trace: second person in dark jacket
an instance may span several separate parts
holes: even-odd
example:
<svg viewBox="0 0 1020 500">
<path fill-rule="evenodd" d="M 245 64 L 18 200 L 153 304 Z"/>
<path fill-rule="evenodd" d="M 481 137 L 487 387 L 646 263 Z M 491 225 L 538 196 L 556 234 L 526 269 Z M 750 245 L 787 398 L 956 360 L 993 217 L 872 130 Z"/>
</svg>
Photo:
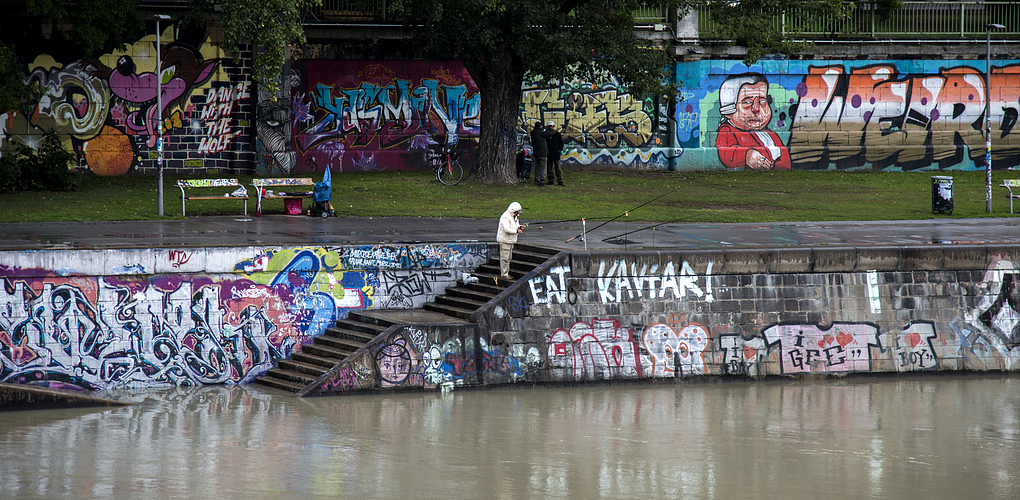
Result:
<svg viewBox="0 0 1020 500">
<path fill-rule="evenodd" d="M 546 184 L 547 162 L 549 153 L 548 140 L 551 134 L 550 130 L 543 129 L 541 122 L 536 122 L 530 135 L 533 151 L 533 157 L 535 181 L 536 186 L 543 186 Z"/>
<path fill-rule="evenodd" d="M 548 158 L 549 182 L 551 185 L 554 175 L 559 186 L 564 186 L 563 174 L 561 167 L 561 157 L 564 144 L 562 135 L 559 131 L 555 129 L 555 124 L 552 120 L 547 123 L 547 132 L 552 133 L 548 138 Z"/>
</svg>

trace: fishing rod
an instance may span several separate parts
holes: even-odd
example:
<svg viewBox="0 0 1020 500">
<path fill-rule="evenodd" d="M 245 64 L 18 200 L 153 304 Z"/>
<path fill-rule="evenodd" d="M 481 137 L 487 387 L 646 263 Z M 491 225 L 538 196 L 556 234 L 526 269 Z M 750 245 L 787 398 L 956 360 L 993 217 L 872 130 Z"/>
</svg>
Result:
<svg viewBox="0 0 1020 500">
<path fill-rule="evenodd" d="M 629 212 L 634 211 L 655 201 L 675 192 L 684 186 L 678 186 L 677 188 L 651 199 L 644 203 L 624 212 L 617 216 L 612 218 L 593 228 L 593 232 L 599 228 L 624 216 L 629 215 Z M 575 236 L 565 241 L 566 244 L 586 234 L 583 232 Z"/>
<path fill-rule="evenodd" d="M 562 223 L 577 222 L 581 222 L 587 218 L 579 218 L 577 219 L 551 220 L 544 220 L 546 221 L 538 220 L 534 220 L 529 223 L 533 224 L 551 224 Z M 601 217 L 597 217 L 591 219 L 596 220 L 600 220 L 605 219 Z"/>
</svg>

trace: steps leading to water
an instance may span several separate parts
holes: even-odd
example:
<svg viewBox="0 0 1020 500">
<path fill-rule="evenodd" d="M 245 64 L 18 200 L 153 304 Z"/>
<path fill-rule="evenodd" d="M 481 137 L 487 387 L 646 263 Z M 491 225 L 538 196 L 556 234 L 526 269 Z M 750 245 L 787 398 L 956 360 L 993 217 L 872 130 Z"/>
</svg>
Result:
<svg viewBox="0 0 1020 500">
<path fill-rule="evenodd" d="M 256 383 L 296 393 L 317 379 L 394 324 L 419 323 L 423 318 L 414 318 L 414 313 L 406 314 L 407 319 L 401 319 L 396 311 L 356 311 L 350 313 L 346 319 L 339 321 L 288 359 L 280 360 L 277 365 L 263 376 L 256 379 Z M 516 245 L 511 263 L 511 281 L 500 278 L 498 251 L 472 274 L 478 281 L 447 289 L 445 293 L 421 308 L 432 315 L 425 319 L 430 322 L 467 321 L 474 312 L 501 293 L 518 279 L 557 254 L 558 250 L 528 245 Z"/>
<path fill-rule="evenodd" d="M 339 321 L 311 343 L 303 346 L 301 352 L 294 353 L 289 359 L 280 360 L 274 368 L 269 370 L 265 375 L 256 379 L 256 383 L 296 393 L 352 354 L 380 333 L 392 326 L 395 322 L 360 312 L 350 312 L 347 319 Z"/>
</svg>

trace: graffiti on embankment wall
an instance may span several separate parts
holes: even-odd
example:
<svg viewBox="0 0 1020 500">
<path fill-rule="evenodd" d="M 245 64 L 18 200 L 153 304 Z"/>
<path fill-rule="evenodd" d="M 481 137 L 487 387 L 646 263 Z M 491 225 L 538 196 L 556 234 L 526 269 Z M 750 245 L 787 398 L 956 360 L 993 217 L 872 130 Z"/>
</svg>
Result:
<svg viewBox="0 0 1020 500">
<path fill-rule="evenodd" d="M 1020 304 L 1014 287 L 1020 274 L 1010 259 L 1000 255 L 983 274 L 966 271 L 830 273 L 805 275 L 712 276 L 712 261 L 705 263 L 698 275 L 686 261 L 661 264 L 624 260 L 600 261 L 592 292 L 577 294 L 573 305 L 543 291 L 543 282 L 564 282 L 554 267 L 547 277 L 532 278 L 539 286 L 530 286 L 531 316 L 561 312 L 564 306 L 583 309 L 584 296 L 605 308 L 602 318 L 582 319 L 567 328 L 547 333 L 548 377 L 582 380 L 697 375 L 770 375 L 837 374 L 934 370 L 1012 370 L 1020 359 Z M 659 313 L 624 315 L 630 327 L 613 317 L 634 302 Z M 971 281 L 973 273 L 981 276 L 980 281 Z"/>
<path fill-rule="evenodd" d="M 505 348 L 492 345 L 485 339 L 474 334 L 475 328 L 430 325 L 426 327 L 407 326 L 352 356 L 321 379 L 317 385 L 309 389 L 310 395 L 335 394 L 348 394 L 366 390 L 385 389 L 399 390 L 481 385 L 486 380 L 498 383 L 524 381 L 526 372 L 541 365 L 541 355 L 534 347 L 509 353 Z"/>
<path fill-rule="evenodd" d="M 677 141 L 685 150 L 678 164 L 679 168 L 702 169 L 708 164 L 729 169 L 779 170 L 861 169 L 882 170 L 952 169 L 961 171 L 985 168 L 985 138 L 983 133 L 986 104 L 990 110 L 993 169 L 1007 169 L 1020 165 L 1020 133 L 1015 132 L 1020 104 L 1020 61 L 993 61 L 990 76 L 990 92 L 985 92 L 985 63 L 937 60 L 839 61 L 766 61 L 751 67 L 729 61 L 706 61 L 678 63 L 677 78 L 685 82 L 685 97 L 673 111 Z"/>
<path fill-rule="evenodd" d="M 104 176 L 157 172 L 157 142 L 161 126 L 164 138 L 164 168 L 169 173 L 203 172 L 231 168 L 235 160 L 250 161 L 250 104 L 253 88 L 246 75 L 248 70 L 224 55 L 218 44 L 205 30 L 186 30 L 164 24 L 161 36 L 148 35 L 118 50 L 87 59 L 65 60 L 61 54 L 31 54 L 31 47 L 19 47 L 20 56 L 29 62 L 26 69 L 28 81 L 37 83 L 48 92 L 28 115 L 12 110 L 0 115 L 0 149 L 17 144 L 36 148 L 45 131 L 54 131 L 78 159 L 78 169 Z M 159 53 L 162 84 L 157 85 L 157 42 L 161 45 Z M 157 89 L 161 91 L 161 109 L 157 109 Z"/>
<path fill-rule="evenodd" d="M 443 386 L 656 379 L 706 376 L 745 377 L 860 374 L 971 370 L 1015 370 L 1020 368 L 1020 271 L 1009 256 L 997 255 L 986 270 L 851 272 L 772 274 L 712 274 L 713 261 L 621 256 L 593 260 L 587 273 L 572 274 L 570 265 L 553 265 L 508 290 L 480 322 L 480 333 L 407 328 L 366 350 L 359 358 L 329 374 L 311 394 L 338 394 L 389 388 L 437 389 Z M 489 341 L 504 335 L 505 341 Z"/>
<path fill-rule="evenodd" d="M 485 244 L 422 244 L 393 246 L 129 250 L 26 252 L 0 252 L 0 382 L 91 388 L 237 383 L 251 381 L 353 310 L 384 308 L 417 308 L 452 286 L 461 272 L 470 271 L 488 259 Z"/>
</svg>

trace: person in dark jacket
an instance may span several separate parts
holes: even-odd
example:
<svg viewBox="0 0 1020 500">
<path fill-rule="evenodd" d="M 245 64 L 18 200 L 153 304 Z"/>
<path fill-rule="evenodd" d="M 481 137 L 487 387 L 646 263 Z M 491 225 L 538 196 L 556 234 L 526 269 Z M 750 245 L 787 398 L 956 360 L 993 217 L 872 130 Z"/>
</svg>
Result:
<svg viewBox="0 0 1020 500">
<path fill-rule="evenodd" d="M 536 186 L 543 186 L 546 184 L 547 164 L 548 156 L 549 152 L 548 147 L 548 138 L 551 134 L 551 132 L 543 128 L 541 122 L 536 122 L 530 135 L 533 151 L 532 158 L 533 158 L 535 182 Z"/>
<path fill-rule="evenodd" d="M 551 133 L 548 139 L 548 165 L 547 169 L 550 170 L 549 177 L 550 185 L 554 175 L 559 186 L 564 186 L 563 175 L 561 167 L 561 157 L 564 144 L 562 135 L 559 131 L 555 129 L 555 124 L 552 120 L 547 123 L 547 131 Z"/>
</svg>

